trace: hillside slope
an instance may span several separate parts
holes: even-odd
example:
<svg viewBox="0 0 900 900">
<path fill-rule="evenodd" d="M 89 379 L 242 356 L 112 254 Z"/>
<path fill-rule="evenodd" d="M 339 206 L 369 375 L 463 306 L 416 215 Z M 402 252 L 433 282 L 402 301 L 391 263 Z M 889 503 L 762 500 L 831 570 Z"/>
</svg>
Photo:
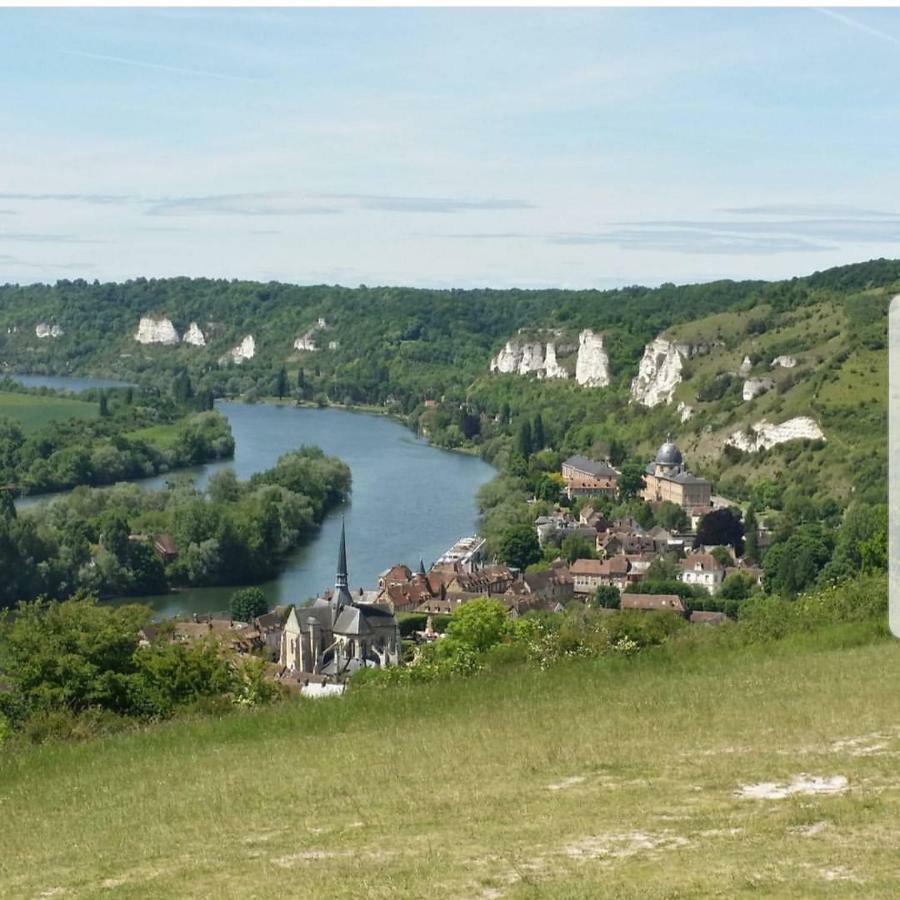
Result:
<svg viewBox="0 0 900 900">
<path fill-rule="evenodd" d="M 0 864 L 0 897 L 41 896 L 151 898 L 251 897 L 556 898 L 587 897 L 895 897 L 900 883 L 895 850 L 900 837 L 900 782 L 897 777 L 900 647 L 886 640 L 858 645 L 852 629 L 725 653 L 704 651 L 568 664 L 545 672 L 521 670 L 449 683 L 353 694 L 339 701 L 298 702 L 263 711 L 172 725 L 83 745 L 48 746 L 0 762 L 0 809 L 7 824 Z M 740 796 L 743 786 L 764 794 L 793 783 L 798 793 L 780 800 Z"/>
</svg>

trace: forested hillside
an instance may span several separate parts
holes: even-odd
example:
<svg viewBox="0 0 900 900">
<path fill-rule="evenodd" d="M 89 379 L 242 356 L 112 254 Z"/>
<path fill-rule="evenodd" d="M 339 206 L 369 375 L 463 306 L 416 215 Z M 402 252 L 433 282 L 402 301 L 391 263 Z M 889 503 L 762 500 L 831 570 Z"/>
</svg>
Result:
<svg viewBox="0 0 900 900">
<path fill-rule="evenodd" d="M 174 378 L 189 377 L 194 391 L 252 399 L 272 395 L 323 404 L 375 404 L 403 417 L 437 443 L 451 447 L 471 446 L 502 465 L 523 425 L 541 416 L 542 446 L 561 452 L 608 452 L 612 444 L 641 459 L 670 431 L 684 446 L 694 467 L 740 499 L 750 499 L 756 484 L 778 481 L 789 464 L 793 479 L 815 495 L 825 482 L 842 505 L 854 495 L 878 501 L 884 494 L 886 414 L 886 310 L 891 295 L 900 292 L 900 260 L 875 260 L 776 283 L 725 281 L 700 285 L 625 288 L 613 291 L 428 290 L 311 286 L 198 279 L 140 279 L 122 284 L 62 280 L 55 285 L 0 286 L 0 359 L 8 371 L 119 375 L 168 391 Z M 586 328 L 604 337 L 610 385 L 586 389 L 569 380 L 489 373 L 490 359 L 511 339 L 538 329 L 574 334 Z M 648 345 L 659 337 L 689 349 L 667 402 L 643 406 L 630 389 Z M 800 417 L 814 422 L 798 439 L 769 448 L 753 444 L 756 423 L 778 424 Z M 750 380 L 761 392 L 748 401 L 743 395 Z M 792 366 L 774 366 L 775 359 L 792 359 Z"/>
</svg>

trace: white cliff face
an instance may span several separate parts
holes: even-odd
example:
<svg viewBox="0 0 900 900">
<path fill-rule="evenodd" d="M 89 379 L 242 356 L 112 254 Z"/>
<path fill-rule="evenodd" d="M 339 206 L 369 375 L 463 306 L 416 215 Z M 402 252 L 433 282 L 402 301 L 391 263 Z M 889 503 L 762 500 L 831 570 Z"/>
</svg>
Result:
<svg viewBox="0 0 900 900">
<path fill-rule="evenodd" d="M 517 374 L 524 375 L 543 371 L 544 365 L 544 351 L 543 344 L 539 342 L 528 342 L 521 347 L 521 355 L 517 369 Z"/>
<path fill-rule="evenodd" d="M 752 361 L 749 356 L 745 356 L 739 368 L 738 373 L 740 376 L 745 377 L 749 374 L 753 366 Z"/>
<path fill-rule="evenodd" d="M 824 440 L 825 436 L 819 424 L 810 417 L 796 417 L 778 425 L 762 420 L 751 425 L 749 430 L 737 430 L 724 442 L 746 452 L 754 452 L 787 442 L 801 439 Z"/>
<path fill-rule="evenodd" d="M 520 348 L 509 340 L 491 361 L 490 366 L 490 371 L 502 374 L 511 374 L 517 371 L 518 365 L 521 358 L 521 353 Z"/>
<path fill-rule="evenodd" d="M 748 402 L 772 389 L 775 385 L 774 379 L 769 378 L 754 378 L 743 381 L 742 396 L 744 401 Z"/>
<path fill-rule="evenodd" d="M 559 374 L 562 370 L 557 361 L 555 344 L 548 343 L 545 357 L 545 345 L 539 341 L 527 341 L 521 342 L 514 339 L 508 341 L 490 363 L 490 371 L 502 374 L 517 374 L 521 375 L 536 374 L 542 377 L 568 377 L 564 374 Z M 547 361 L 553 374 L 547 375 Z"/>
<path fill-rule="evenodd" d="M 795 357 L 788 355 L 777 356 L 772 362 L 770 367 L 774 368 L 795 368 L 798 362 Z"/>
<path fill-rule="evenodd" d="M 231 362 L 238 364 L 251 359 L 255 356 L 255 338 L 251 335 L 246 335 L 239 344 L 226 354 L 220 358 L 220 362 Z"/>
<path fill-rule="evenodd" d="M 318 349 L 313 336 L 314 332 L 310 331 L 305 334 L 294 341 L 293 345 L 294 349 L 301 351 L 312 352 L 317 351 Z"/>
<path fill-rule="evenodd" d="M 692 407 L 681 401 L 677 406 L 676 410 L 680 417 L 680 422 L 685 423 L 692 418 L 694 411 Z"/>
<path fill-rule="evenodd" d="M 192 321 L 189 326 L 182 339 L 183 343 L 199 347 L 206 347 L 206 340 L 204 335 L 197 323 Z"/>
<path fill-rule="evenodd" d="M 331 340 L 328 344 L 328 349 L 334 351 L 332 350 L 337 350 L 339 346 L 339 342 L 336 340 Z"/>
<path fill-rule="evenodd" d="M 580 332 L 578 352 L 576 361 L 575 378 L 579 385 L 591 387 L 606 387 L 610 384 L 609 365 L 609 359 L 604 347 L 604 336 L 587 329 Z"/>
<path fill-rule="evenodd" d="M 631 391 L 633 399 L 644 406 L 653 407 L 663 403 L 667 404 L 671 402 L 675 389 L 682 379 L 682 371 L 685 360 L 691 355 L 691 349 L 687 345 L 677 344 L 662 337 L 657 337 L 654 341 L 647 345 L 639 366 L 638 374 L 632 382 Z"/>
<path fill-rule="evenodd" d="M 64 333 L 61 327 L 55 324 L 52 325 L 47 323 L 38 323 L 35 328 L 35 333 L 38 339 L 52 338 L 53 339 L 61 337 Z"/>
<path fill-rule="evenodd" d="M 550 379 L 554 379 L 558 378 L 565 379 L 569 377 L 567 371 L 558 363 L 555 343 L 547 342 L 546 349 L 543 372 L 538 376 Z"/>
<path fill-rule="evenodd" d="M 138 342 L 144 344 L 162 344 L 168 346 L 178 345 L 180 337 L 172 322 L 168 319 L 146 316 L 140 318 L 138 329 L 133 338 Z"/>
</svg>

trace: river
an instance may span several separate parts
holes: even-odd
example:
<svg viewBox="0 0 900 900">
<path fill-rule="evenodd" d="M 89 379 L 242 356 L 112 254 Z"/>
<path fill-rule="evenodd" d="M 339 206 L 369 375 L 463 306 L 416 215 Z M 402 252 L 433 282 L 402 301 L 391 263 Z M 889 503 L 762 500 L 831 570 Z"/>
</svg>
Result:
<svg viewBox="0 0 900 900">
<path fill-rule="evenodd" d="M 428 565 L 461 536 L 475 534 L 477 514 L 475 495 L 479 487 L 492 478 L 495 470 L 477 457 L 436 449 L 402 425 L 386 417 L 353 411 L 219 401 L 215 407 L 229 419 L 236 444 L 234 460 L 188 469 L 201 487 L 213 471 L 232 466 L 241 480 L 272 466 L 279 456 L 302 445 L 316 445 L 347 463 L 353 474 L 352 498 L 343 506 L 330 514 L 308 544 L 291 554 L 278 578 L 262 586 L 271 605 L 306 601 L 333 583 L 341 519 L 345 517 L 351 587 L 375 587 L 378 573 L 396 562 L 415 567 L 421 556 Z M 197 588 L 140 600 L 164 615 L 225 610 L 233 588 Z M 82 389 L 107 385 L 87 378 L 69 379 L 29 376 L 28 384 Z M 163 486 L 164 476 L 140 482 L 147 487 Z"/>
</svg>

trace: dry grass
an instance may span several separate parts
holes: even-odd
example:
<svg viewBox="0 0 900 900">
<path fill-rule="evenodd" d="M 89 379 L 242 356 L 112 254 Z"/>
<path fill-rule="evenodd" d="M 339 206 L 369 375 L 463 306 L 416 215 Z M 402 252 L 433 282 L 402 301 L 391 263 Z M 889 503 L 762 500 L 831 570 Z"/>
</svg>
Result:
<svg viewBox="0 0 900 900">
<path fill-rule="evenodd" d="M 457 682 L 289 705 L 212 721 L 181 722 L 91 744 L 47 747 L 12 757 L 0 770 L 0 819 L 3 823 L 0 894 L 5 897 L 203 898 L 207 897 L 456 898 L 895 897 L 900 889 L 900 694 L 900 647 L 890 641 L 839 649 L 817 640 L 807 644 L 771 645 L 729 654 L 702 652 L 608 663 L 584 662 L 546 672 L 518 671 Z M 777 800 L 743 798 L 741 786 L 767 782 L 788 786 L 801 778 L 847 778 L 844 791 L 791 793 Z"/>
</svg>

